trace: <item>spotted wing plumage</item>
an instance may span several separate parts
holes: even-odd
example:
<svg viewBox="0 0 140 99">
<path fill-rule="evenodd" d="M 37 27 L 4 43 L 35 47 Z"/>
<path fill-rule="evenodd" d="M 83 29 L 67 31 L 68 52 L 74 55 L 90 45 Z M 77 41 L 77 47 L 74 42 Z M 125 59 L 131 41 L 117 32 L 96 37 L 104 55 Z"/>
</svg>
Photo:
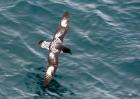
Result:
<svg viewBox="0 0 140 99">
<path fill-rule="evenodd" d="M 51 80 L 52 80 L 58 66 L 58 57 L 59 53 L 54 53 L 51 51 L 49 51 L 48 58 L 48 66 L 45 74 L 44 85 L 47 86 Z"/>
<path fill-rule="evenodd" d="M 60 52 L 62 49 L 56 46 L 61 46 L 65 35 L 66 34 L 68 29 L 69 13 L 67 12 L 65 12 L 58 27 L 58 28 L 53 37 L 53 39 L 49 48 L 48 60 L 48 64 L 47 71 L 46 70 L 44 85 L 47 86 L 51 80 L 52 80 L 58 66 L 58 57 L 60 53 Z"/>
<path fill-rule="evenodd" d="M 54 35 L 53 39 L 59 38 L 62 42 L 64 38 L 64 37 L 66 34 L 68 30 L 69 26 L 69 13 L 67 12 L 65 12 L 60 22 L 57 30 Z"/>
</svg>

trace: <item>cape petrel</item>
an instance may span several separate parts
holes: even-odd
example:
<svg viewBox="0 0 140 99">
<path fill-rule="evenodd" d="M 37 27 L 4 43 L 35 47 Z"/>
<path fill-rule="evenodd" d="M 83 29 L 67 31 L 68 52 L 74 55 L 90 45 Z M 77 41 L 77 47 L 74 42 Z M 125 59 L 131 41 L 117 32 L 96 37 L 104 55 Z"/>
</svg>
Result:
<svg viewBox="0 0 140 99">
<path fill-rule="evenodd" d="M 71 55 L 71 51 L 68 47 L 64 46 L 63 41 L 64 37 L 66 34 L 68 30 L 69 26 L 69 14 L 68 12 L 64 12 L 64 14 L 61 20 L 57 30 L 54 34 L 52 41 L 48 42 L 44 40 L 40 40 L 38 44 L 39 44 L 39 47 L 47 49 L 49 51 L 48 54 L 48 65 L 45 75 L 44 84 L 46 87 L 53 78 L 55 73 L 58 66 L 58 58 L 61 51 L 64 53 L 70 53 Z"/>
</svg>

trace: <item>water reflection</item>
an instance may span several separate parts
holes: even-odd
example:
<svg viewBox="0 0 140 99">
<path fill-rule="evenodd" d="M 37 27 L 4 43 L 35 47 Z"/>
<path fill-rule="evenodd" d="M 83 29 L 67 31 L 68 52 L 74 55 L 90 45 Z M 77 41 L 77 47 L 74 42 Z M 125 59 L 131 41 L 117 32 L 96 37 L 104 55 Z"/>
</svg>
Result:
<svg viewBox="0 0 140 99">
<path fill-rule="evenodd" d="M 46 97 L 54 98 L 58 99 L 66 95 L 73 96 L 74 94 L 72 91 L 67 88 L 56 81 L 55 78 L 53 79 L 47 87 L 44 87 L 43 84 L 45 69 L 46 68 L 40 67 L 39 68 L 35 68 L 34 72 L 35 71 L 37 71 L 33 73 L 33 72 L 28 71 L 26 75 L 26 78 L 25 83 L 29 91 L 30 90 L 33 94 L 37 94 L 34 96 L 34 99 Z"/>
</svg>

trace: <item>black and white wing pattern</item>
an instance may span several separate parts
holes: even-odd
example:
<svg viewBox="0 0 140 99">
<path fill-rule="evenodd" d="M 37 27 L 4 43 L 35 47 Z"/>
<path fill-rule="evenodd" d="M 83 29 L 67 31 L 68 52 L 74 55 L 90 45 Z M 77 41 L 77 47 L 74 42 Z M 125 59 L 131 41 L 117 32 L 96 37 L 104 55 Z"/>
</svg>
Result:
<svg viewBox="0 0 140 99">
<path fill-rule="evenodd" d="M 64 37 L 68 29 L 69 13 L 67 12 L 65 12 L 62 18 L 57 30 L 54 35 L 53 38 L 52 42 L 50 44 L 49 48 L 48 61 L 48 65 L 45 75 L 45 79 L 44 83 L 46 87 L 53 78 L 55 73 L 58 66 L 58 58 L 60 53 L 62 49 L 63 48 L 61 48 L 63 44 L 62 45 Z"/>
<path fill-rule="evenodd" d="M 53 39 L 59 38 L 62 42 L 63 41 L 64 37 L 68 30 L 69 26 L 69 13 L 67 12 L 65 12 L 60 22 L 57 30 L 54 35 Z"/>
</svg>

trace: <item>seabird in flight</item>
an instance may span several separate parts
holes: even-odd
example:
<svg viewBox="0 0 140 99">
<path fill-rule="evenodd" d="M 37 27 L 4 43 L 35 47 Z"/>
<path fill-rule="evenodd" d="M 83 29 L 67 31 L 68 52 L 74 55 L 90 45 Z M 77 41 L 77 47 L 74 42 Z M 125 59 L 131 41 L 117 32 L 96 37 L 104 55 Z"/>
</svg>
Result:
<svg viewBox="0 0 140 99">
<path fill-rule="evenodd" d="M 54 34 L 53 39 L 49 42 L 48 42 L 44 40 L 40 40 L 38 44 L 39 44 L 39 47 L 47 49 L 49 51 L 48 54 L 48 65 L 45 75 L 44 84 L 46 87 L 53 78 L 55 73 L 58 66 L 58 58 L 61 51 L 64 53 L 70 53 L 71 55 L 71 51 L 68 47 L 64 46 L 63 41 L 64 37 L 66 34 L 68 30 L 69 26 L 69 13 L 67 12 L 65 12 L 61 20 L 57 30 Z"/>
</svg>

